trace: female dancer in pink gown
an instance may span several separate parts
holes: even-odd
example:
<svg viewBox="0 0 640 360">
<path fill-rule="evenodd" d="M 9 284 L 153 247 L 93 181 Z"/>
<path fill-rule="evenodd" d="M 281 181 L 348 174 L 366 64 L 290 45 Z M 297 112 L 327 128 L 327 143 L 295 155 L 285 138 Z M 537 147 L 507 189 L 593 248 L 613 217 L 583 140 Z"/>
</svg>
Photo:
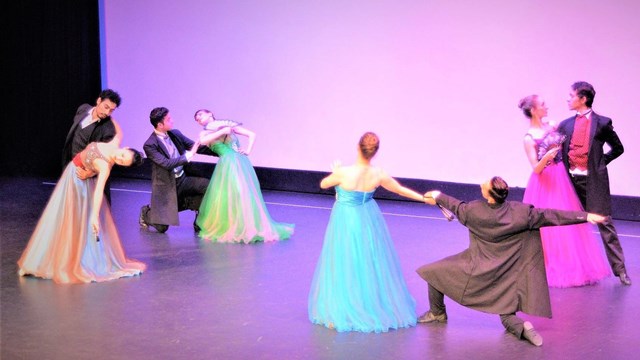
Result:
<svg viewBox="0 0 640 360">
<path fill-rule="evenodd" d="M 59 180 L 21 257 L 18 262 L 20 276 L 30 275 L 52 280 L 57 283 L 81 283 L 105 281 L 127 276 L 139 275 L 145 268 L 145 264 L 126 257 L 108 205 L 103 199 L 104 186 L 114 163 L 125 167 L 141 161 L 140 153 L 132 149 L 119 147 L 121 136 L 121 131 L 115 120 L 116 135 L 110 143 L 92 142 L 70 162 Z M 97 175 L 84 180 L 80 179 L 76 174 L 78 167 L 89 171 Z"/>
<path fill-rule="evenodd" d="M 563 138 L 552 126 L 542 120 L 547 114 L 547 108 L 543 99 L 536 95 L 531 95 L 520 100 L 519 107 L 530 121 L 530 127 L 524 138 L 525 152 L 533 170 L 525 191 L 523 202 L 532 204 L 539 208 L 551 208 L 565 210 L 583 210 L 562 161 L 560 148 Z M 602 249 L 589 224 L 584 224 L 556 227 L 546 227 L 540 229 L 544 252 L 548 284 L 553 287 L 569 287 L 586 285 L 595 283 L 611 274 Z"/>
</svg>

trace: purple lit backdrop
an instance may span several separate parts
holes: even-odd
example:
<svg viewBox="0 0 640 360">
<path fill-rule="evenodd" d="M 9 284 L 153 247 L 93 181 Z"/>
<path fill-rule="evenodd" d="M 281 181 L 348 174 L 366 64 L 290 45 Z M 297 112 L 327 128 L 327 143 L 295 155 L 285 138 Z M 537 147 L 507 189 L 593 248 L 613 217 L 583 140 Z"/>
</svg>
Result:
<svg viewBox="0 0 640 360">
<path fill-rule="evenodd" d="M 535 92 L 544 96 L 550 108 L 549 119 L 559 121 L 571 115 L 565 103 L 571 82 L 586 79 L 596 87 L 595 111 L 611 117 L 627 152 L 609 166 L 613 194 L 640 196 L 638 158 L 640 153 L 636 87 L 640 80 L 640 26 L 637 21 L 640 3 L 633 0 L 607 2 L 592 0 L 546 1 L 390 1 L 340 0 L 309 1 L 269 0 L 183 0 L 102 0 L 103 84 L 120 92 L 124 103 L 115 115 L 124 128 L 126 145 L 140 148 L 152 129 L 147 116 L 155 106 L 168 106 L 179 129 L 194 138 L 199 130 L 191 116 L 199 108 L 210 108 L 218 117 L 240 121 L 259 134 L 251 158 L 254 166 L 325 171 L 335 158 L 347 163 L 354 159 L 356 142 L 363 131 L 372 130 L 381 135 L 382 148 L 375 162 L 394 176 L 478 184 L 498 173 L 513 186 L 525 187 L 530 171 L 521 142 L 528 124 L 517 108 L 518 99 Z"/>
</svg>

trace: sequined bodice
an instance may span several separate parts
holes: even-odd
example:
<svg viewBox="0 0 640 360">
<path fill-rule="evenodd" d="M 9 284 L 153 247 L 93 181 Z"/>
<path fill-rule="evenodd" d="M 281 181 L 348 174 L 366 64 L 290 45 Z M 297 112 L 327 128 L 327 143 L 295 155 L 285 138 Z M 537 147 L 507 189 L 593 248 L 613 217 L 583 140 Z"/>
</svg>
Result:
<svg viewBox="0 0 640 360">
<path fill-rule="evenodd" d="M 372 200 L 375 190 L 370 192 L 354 191 L 346 190 L 340 187 L 341 186 L 336 186 L 336 201 L 344 204 L 351 205 L 360 205 Z"/>
<path fill-rule="evenodd" d="M 86 170 L 90 170 L 95 172 L 96 170 L 93 165 L 93 161 L 98 158 L 103 160 L 110 164 L 110 162 L 99 150 L 96 141 L 88 145 L 85 150 L 81 153 L 81 157 L 82 163 Z"/>
<path fill-rule="evenodd" d="M 545 133 L 540 137 L 536 137 L 530 133 L 529 134 L 533 140 L 534 140 L 537 154 L 537 159 L 539 160 L 552 148 L 561 145 L 565 138 L 563 135 L 555 131 L 550 131 Z M 562 151 L 558 151 L 556 155 L 553 160 L 556 164 L 557 163 L 562 161 Z"/>
</svg>

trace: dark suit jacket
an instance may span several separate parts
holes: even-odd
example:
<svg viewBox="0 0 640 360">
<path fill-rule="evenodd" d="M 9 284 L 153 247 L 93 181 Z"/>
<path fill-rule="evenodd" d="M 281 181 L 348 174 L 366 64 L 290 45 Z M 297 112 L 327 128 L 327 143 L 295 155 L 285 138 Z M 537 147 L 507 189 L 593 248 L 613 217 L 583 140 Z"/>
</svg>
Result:
<svg viewBox="0 0 640 360">
<path fill-rule="evenodd" d="M 494 314 L 509 314 L 519 311 L 538 316 L 551 317 L 551 310 L 543 251 L 539 231 L 539 227 L 581 223 L 586 222 L 587 213 L 580 211 L 565 211 L 545 209 L 537 209 L 530 205 L 517 202 L 490 205 L 485 201 L 474 201 L 467 203 L 441 193 L 437 198 L 437 203 L 450 210 L 458 217 L 460 223 L 468 228 L 470 243 L 469 248 L 460 253 L 421 267 L 417 270 L 418 274 L 430 284 L 453 300 L 467 307 Z"/>
<path fill-rule="evenodd" d="M 592 112 L 591 117 L 591 123 L 587 169 L 588 171 L 586 195 L 586 211 L 606 215 L 611 215 L 611 202 L 610 189 L 607 166 L 611 161 L 618 157 L 624 152 L 624 148 L 617 134 L 613 128 L 611 119 Z M 573 134 L 576 116 L 573 116 L 561 122 L 557 130 L 568 137 L 563 144 L 562 152 L 564 164 L 568 171 L 569 167 L 568 156 L 570 141 Z M 604 154 L 604 143 L 609 145 L 610 151 Z"/>
<path fill-rule="evenodd" d="M 73 123 L 67 135 L 63 149 L 62 168 L 64 169 L 76 154 L 72 152 L 72 148 L 75 132 L 80 125 L 80 122 L 86 117 L 88 113 L 94 106 L 89 104 L 82 104 L 77 110 L 73 120 Z M 89 142 L 107 142 L 113 139 L 116 132 L 115 127 L 111 121 L 111 117 L 107 117 L 97 123 L 89 139 Z M 88 143 L 83 146 L 88 146 Z"/>
<path fill-rule="evenodd" d="M 145 143 L 143 149 L 148 159 L 152 161 L 152 193 L 150 209 L 148 219 L 150 223 L 169 225 L 179 225 L 178 204 L 176 181 L 173 169 L 178 166 L 188 164 L 185 154 L 186 150 L 191 149 L 195 142 L 188 138 L 178 130 L 169 130 L 168 135 L 172 140 L 181 156 L 177 158 L 171 158 L 154 131 L 149 137 Z M 203 154 L 216 156 L 207 146 L 200 146 L 197 152 Z M 184 173 L 188 172 L 187 166 Z"/>
</svg>

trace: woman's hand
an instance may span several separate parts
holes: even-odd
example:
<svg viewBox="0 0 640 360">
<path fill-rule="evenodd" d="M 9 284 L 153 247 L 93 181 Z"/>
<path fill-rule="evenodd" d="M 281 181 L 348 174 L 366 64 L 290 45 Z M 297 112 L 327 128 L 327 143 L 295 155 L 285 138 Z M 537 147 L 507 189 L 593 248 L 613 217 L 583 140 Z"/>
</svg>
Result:
<svg viewBox="0 0 640 360">
<path fill-rule="evenodd" d="M 200 140 L 197 140 L 194 144 L 191 149 L 185 152 L 185 156 L 187 159 L 187 161 L 190 161 L 197 152 L 200 145 Z"/>
<path fill-rule="evenodd" d="M 341 161 L 339 160 L 334 160 L 330 166 L 332 172 L 336 172 L 338 170 L 342 167 Z"/>
<path fill-rule="evenodd" d="M 434 205 L 436 204 L 436 199 L 437 197 L 440 193 L 440 191 L 427 191 L 423 196 L 423 200 L 425 204 Z"/>
<path fill-rule="evenodd" d="M 92 212 L 90 219 L 91 228 L 95 236 L 99 236 L 98 235 L 100 229 L 100 226 L 98 217 L 97 213 Z"/>
<path fill-rule="evenodd" d="M 544 158 L 549 161 L 553 159 L 557 154 L 560 149 L 560 147 L 558 146 L 556 146 L 547 151 L 543 157 Z"/>
<path fill-rule="evenodd" d="M 544 156 L 543 156 L 541 160 L 545 165 L 545 167 L 550 165 L 560 149 L 560 147 L 559 146 L 555 146 L 546 152 Z"/>
<path fill-rule="evenodd" d="M 607 217 L 604 217 L 604 216 L 592 213 L 588 213 L 587 216 L 587 221 L 592 224 L 604 223 L 607 219 Z"/>
<path fill-rule="evenodd" d="M 86 169 L 82 167 L 76 167 L 76 176 L 81 180 L 85 180 L 89 178 L 94 177 L 97 173 Z"/>
</svg>

